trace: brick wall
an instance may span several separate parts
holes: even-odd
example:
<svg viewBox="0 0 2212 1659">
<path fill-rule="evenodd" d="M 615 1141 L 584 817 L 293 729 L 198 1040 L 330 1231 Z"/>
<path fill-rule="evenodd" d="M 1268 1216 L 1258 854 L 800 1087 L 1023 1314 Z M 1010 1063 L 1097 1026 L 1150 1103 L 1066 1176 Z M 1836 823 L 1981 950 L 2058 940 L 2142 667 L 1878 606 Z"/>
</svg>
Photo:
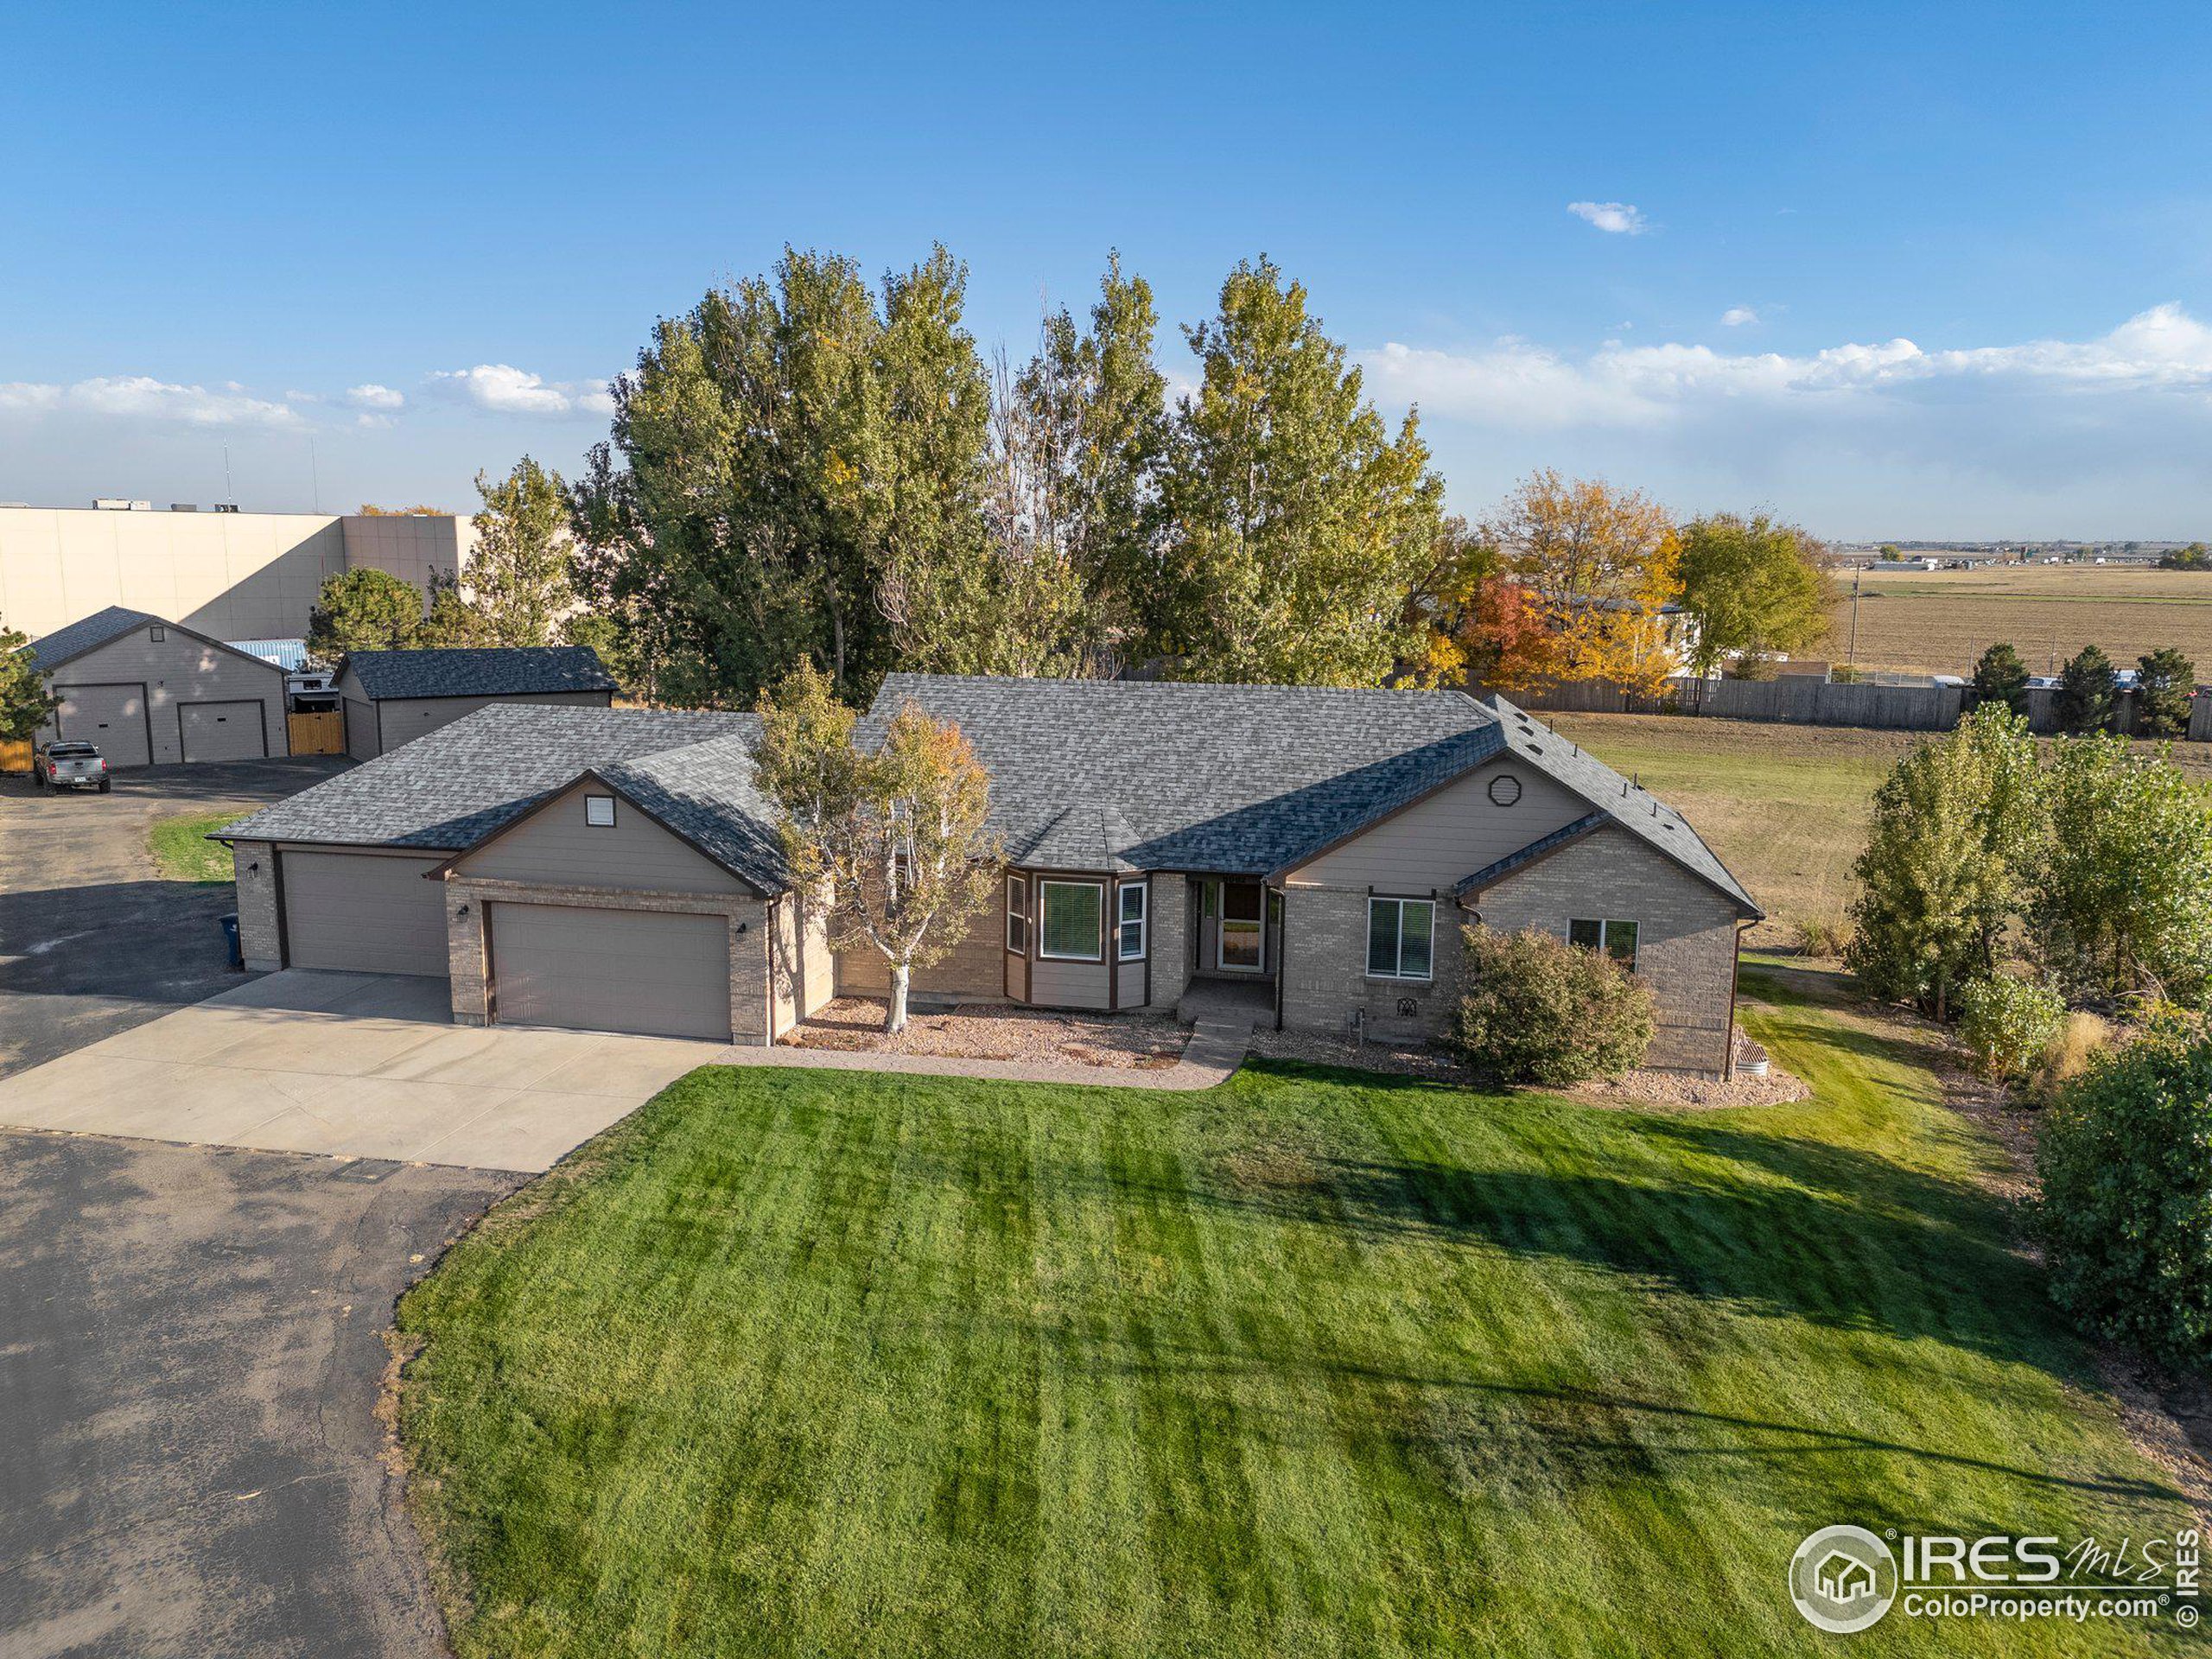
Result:
<svg viewBox="0 0 2212 1659">
<path fill-rule="evenodd" d="M 1283 938 L 1280 962 L 1284 1027 L 1340 1035 L 1347 1033 L 1355 1011 L 1370 1037 L 1419 1041 L 1443 1034 L 1457 999 L 1460 955 L 1459 930 L 1465 918 L 1447 893 L 1436 899 L 1433 938 L 1433 977 L 1428 982 L 1370 978 L 1365 972 L 1369 895 L 1366 890 L 1301 885 L 1285 888 Z"/>
<path fill-rule="evenodd" d="M 1638 923 L 1637 972 L 1655 991 L 1657 1027 L 1648 1063 L 1656 1067 L 1716 1074 L 1726 1069 L 1735 971 L 1738 917 L 1732 906 L 1712 888 L 1625 830 L 1599 830 L 1508 876 L 1475 899 L 1476 910 L 1487 925 L 1511 931 L 1532 925 L 1566 938 L 1569 918 L 1629 919 Z"/>
<path fill-rule="evenodd" d="M 276 880 L 276 861 L 272 845 L 267 842 L 243 841 L 233 843 L 232 853 L 243 956 L 246 969 L 252 971 L 274 971 L 281 966 L 281 945 Z"/>
<path fill-rule="evenodd" d="M 1191 958 L 1189 931 L 1191 901 L 1188 879 L 1178 874 L 1161 874 L 1152 876 L 1149 899 L 1151 938 L 1148 943 L 1150 966 L 1149 1009 L 1172 1011 L 1177 1007 L 1187 986 Z"/>
</svg>

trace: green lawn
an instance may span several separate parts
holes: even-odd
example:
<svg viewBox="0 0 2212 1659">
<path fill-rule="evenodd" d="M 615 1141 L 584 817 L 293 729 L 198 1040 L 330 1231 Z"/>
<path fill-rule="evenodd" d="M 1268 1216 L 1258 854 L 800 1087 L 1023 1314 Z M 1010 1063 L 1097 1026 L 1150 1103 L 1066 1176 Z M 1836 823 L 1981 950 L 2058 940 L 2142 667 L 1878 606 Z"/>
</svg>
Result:
<svg viewBox="0 0 2212 1659">
<path fill-rule="evenodd" d="M 200 883 L 229 883 L 235 878 L 229 849 L 204 838 L 208 833 L 238 819 L 241 813 L 233 810 L 213 814 L 191 814 L 157 820 L 149 829 L 148 838 L 150 853 L 164 880 Z"/>
<path fill-rule="evenodd" d="M 695 1071 L 557 1173 L 497 1211 L 402 1303 L 401 1330 L 423 1341 L 402 1414 L 462 1655 L 1474 1655 L 1835 1653 L 1841 1644 L 1800 1623 L 1783 1587 L 1790 1551 L 1818 1524 L 2137 1536 L 2180 1524 L 2180 1502 L 2126 1441 L 2081 1348 L 2046 1306 L 2037 1272 L 2006 1248 L 2008 1214 L 1971 1179 L 1990 1147 L 1936 1101 L 1919 1052 L 1883 1025 L 1771 988 L 1756 1032 L 1820 1091 L 1800 1106 L 1704 1114 L 1648 1115 L 1275 1065 L 1196 1096 L 756 1068 Z M 2145 1631 L 1913 1623 L 1892 1613 L 1854 1652 L 2010 1653 L 2154 1651 Z"/>
</svg>

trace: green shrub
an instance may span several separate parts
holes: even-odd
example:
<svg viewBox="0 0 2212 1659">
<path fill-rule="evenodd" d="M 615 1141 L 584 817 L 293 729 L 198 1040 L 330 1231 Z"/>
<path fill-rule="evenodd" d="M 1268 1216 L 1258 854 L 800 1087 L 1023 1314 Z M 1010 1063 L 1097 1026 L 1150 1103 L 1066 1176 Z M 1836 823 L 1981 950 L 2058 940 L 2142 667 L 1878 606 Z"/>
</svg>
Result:
<svg viewBox="0 0 2212 1659">
<path fill-rule="evenodd" d="M 2024 1076 L 2037 1061 L 2060 1028 L 2066 1014 L 2064 1000 L 2056 989 L 2040 982 L 2000 976 L 1971 982 L 1960 995 L 1960 1037 L 1975 1054 L 1986 1076 L 1997 1082 L 2009 1082 Z"/>
<path fill-rule="evenodd" d="M 2037 1210 L 2037 1227 L 2047 1250 L 2054 1298 L 2094 1335 L 2129 1343 L 2169 1361 L 2197 1365 L 2212 1359 L 2212 1041 L 2169 1025 L 2093 1062 L 2086 1074 L 2063 1090 L 2044 1122 L 2036 1154 L 2042 1190 Z"/>
<path fill-rule="evenodd" d="M 1465 1061 L 1478 1071 L 1503 1082 L 1564 1086 L 1597 1077 L 1617 1077 L 1641 1064 L 1654 1033 L 1653 997 L 1649 988 L 1606 955 L 1570 945 L 1536 928 L 1510 934 L 1478 925 L 1464 929 L 1465 993 L 1458 1012 L 1452 1039 Z"/>
</svg>

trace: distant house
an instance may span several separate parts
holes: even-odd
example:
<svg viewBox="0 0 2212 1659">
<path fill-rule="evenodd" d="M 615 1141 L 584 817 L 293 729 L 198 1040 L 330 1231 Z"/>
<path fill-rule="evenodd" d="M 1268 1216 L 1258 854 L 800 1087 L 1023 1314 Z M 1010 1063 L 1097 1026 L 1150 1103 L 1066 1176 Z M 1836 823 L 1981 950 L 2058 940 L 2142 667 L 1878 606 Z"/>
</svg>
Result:
<svg viewBox="0 0 2212 1659">
<path fill-rule="evenodd" d="M 345 717 L 346 753 L 356 760 L 368 760 L 494 703 L 526 703 L 607 708 L 618 686 L 589 646 L 541 647 L 426 649 L 353 652 L 341 662 L 335 685 Z"/>
<path fill-rule="evenodd" d="M 45 634 L 24 651 L 60 702 L 52 718 L 34 735 L 35 743 L 78 739 L 97 744 L 111 768 L 256 759 L 288 754 L 284 673 L 277 665 L 163 618 L 118 605 Z"/>
<path fill-rule="evenodd" d="M 994 828 L 1005 850 L 991 909 L 948 957 L 916 975 L 917 997 L 1091 1010 L 1176 1012 L 1198 993 L 1286 1028 L 1414 1040 L 1442 1032 L 1458 1003 L 1463 923 L 1538 929 L 1615 957 L 1651 986 L 1657 1007 L 1651 1065 L 1715 1074 L 1730 1066 L 1737 941 L 1760 907 L 1677 812 L 1510 703 L 1450 692 L 901 676 L 887 679 L 867 724 L 875 730 L 906 702 L 960 726 L 991 779 Z M 525 705 L 493 698 L 479 713 L 230 826 L 248 963 L 434 976 L 448 980 L 455 1022 L 538 1024 L 771 1043 L 836 994 L 880 995 L 887 977 L 880 956 L 830 950 L 823 916 L 791 881 L 770 807 L 751 783 L 755 715 Z"/>
</svg>

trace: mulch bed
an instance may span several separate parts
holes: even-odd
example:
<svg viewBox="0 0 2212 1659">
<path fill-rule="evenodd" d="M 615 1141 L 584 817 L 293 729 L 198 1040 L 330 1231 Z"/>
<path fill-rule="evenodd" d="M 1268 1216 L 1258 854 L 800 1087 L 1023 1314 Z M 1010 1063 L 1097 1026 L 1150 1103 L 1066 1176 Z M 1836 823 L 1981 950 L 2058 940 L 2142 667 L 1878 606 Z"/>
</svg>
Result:
<svg viewBox="0 0 2212 1659">
<path fill-rule="evenodd" d="M 1065 1013 L 986 1004 L 963 1005 L 947 1012 L 912 1013 L 906 1030 L 890 1038 L 881 1030 L 887 1007 L 878 999 L 840 998 L 825 1006 L 781 1041 L 805 1048 L 1002 1061 L 1024 1064 L 1076 1064 L 1108 1069 L 1166 1070 L 1179 1061 L 1190 1033 L 1170 1017 L 1128 1014 L 1097 1020 Z"/>
</svg>

